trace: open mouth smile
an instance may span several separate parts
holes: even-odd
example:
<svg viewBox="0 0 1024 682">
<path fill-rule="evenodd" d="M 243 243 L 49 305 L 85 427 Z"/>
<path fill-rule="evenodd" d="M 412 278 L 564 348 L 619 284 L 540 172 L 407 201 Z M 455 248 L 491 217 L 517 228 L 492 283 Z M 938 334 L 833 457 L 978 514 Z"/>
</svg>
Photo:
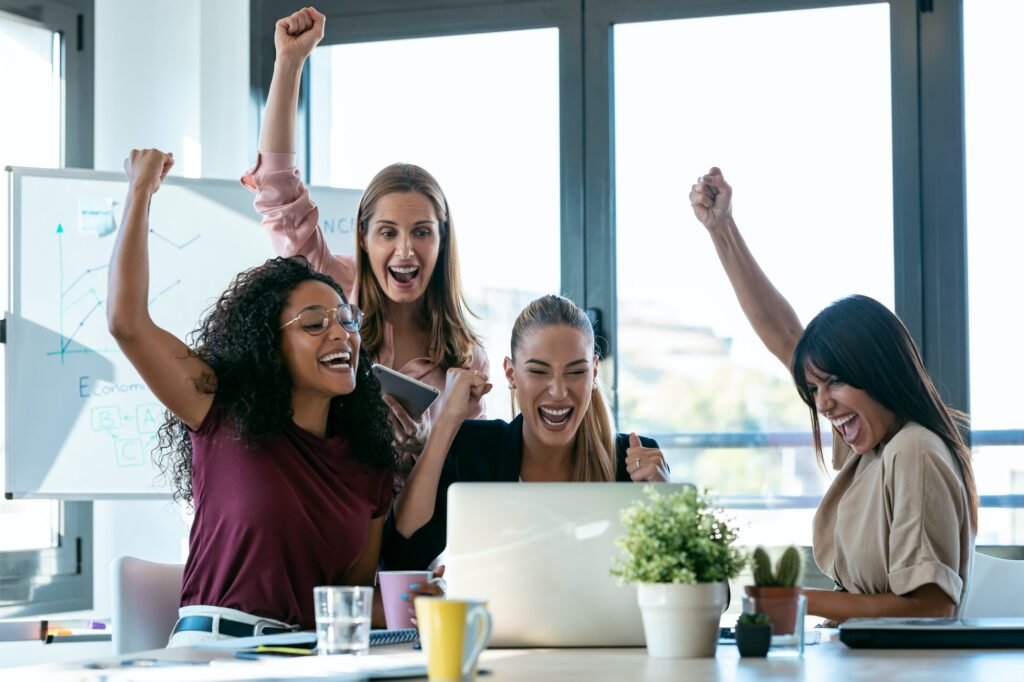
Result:
<svg viewBox="0 0 1024 682">
<path fill-rule="evenodd" d="M 349 352 L 332 352 L 318 358 L 318 362 L 323 366 L 331 370 L 338 371 L 347 371 L 351 369 L 350 360 L 351 356 Z"/>
<path fill-rule="evenodd" d="M 557 408 L 552 407 L 540 406 L 538 409 L 538 413 L 543 424 L 550 429 L 555 430 L 559 430 L 565 427 L 569 422 L 571 417 L 574 412 L 574 408 L 570 406 Z"/>
<path fill-rule="evenodd" d="M 391 277 L 398 285 L 410 285 L 418 277 L 420 270 L 420 266 L 389 266 L 388 270 Z"/>
</svg>

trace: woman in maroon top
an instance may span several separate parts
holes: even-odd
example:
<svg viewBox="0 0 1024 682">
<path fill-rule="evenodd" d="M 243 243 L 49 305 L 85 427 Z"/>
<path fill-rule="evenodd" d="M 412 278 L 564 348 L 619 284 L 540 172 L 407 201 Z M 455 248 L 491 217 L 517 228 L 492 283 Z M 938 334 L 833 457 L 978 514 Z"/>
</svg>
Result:
<svg viewBox="0 0 1024 682">
<path fill-rule="evenodd" d="M 361 347 L 359 308 L 347 303 L 338 283 L 312 269 L 303 258 L 278 258 L 239 274 L 195 330 L 192 349 L 153 322 L 148 311 L 148 217 L 150 201 L 173 164 L 172 156 L 153 149 L 132 152 L 125 165 L 130 181 L 124 216 L 110 264 L 108 325 L 119 346 L 169 413 L 160 433 L 159 463 L 175 484 L 175 496 L 194 506 L 195 514 L 182 589 L 182 609 L 171 642 L 173 646 L 208 639 L 314 628 L 312 587 L 323 584 L 372 585 L 379 555 L 384 518 L 391 503 L 395 462 L 387 410 Z"/>
</svg>

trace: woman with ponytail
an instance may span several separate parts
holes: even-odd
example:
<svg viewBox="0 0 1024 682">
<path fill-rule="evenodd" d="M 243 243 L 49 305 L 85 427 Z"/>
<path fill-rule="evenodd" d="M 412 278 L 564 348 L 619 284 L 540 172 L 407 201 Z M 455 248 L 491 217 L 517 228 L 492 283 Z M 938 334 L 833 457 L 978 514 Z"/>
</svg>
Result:
<svg viewBox="0 0 1024 682">
<path fill-rule="evenodd" d="M 430 437 L 386 525 L 382 562 L 389 568 L 424 568 L 439 555 L 446 545 L 447 487 L 458 481 L 521 482 L 619 481 L 654 482 L 667 481 L 669 472 L 663 454 L 653 440 L 615 432 L 610 407 L 597 376 L 599 359 L 592 326 L 583 309 L 564 297 L 551 295 L 534 300 L 519 315 L 512 330 L 511 355 L 504 360 L 505 374 L 513 394 L 513 412 L 520 411 L 510 424 L 502 420 L 465 421 L 470 409 L 490 387 L 485 378 L 467 370 L 449 369 L 442 407 Z"/>
</svg>

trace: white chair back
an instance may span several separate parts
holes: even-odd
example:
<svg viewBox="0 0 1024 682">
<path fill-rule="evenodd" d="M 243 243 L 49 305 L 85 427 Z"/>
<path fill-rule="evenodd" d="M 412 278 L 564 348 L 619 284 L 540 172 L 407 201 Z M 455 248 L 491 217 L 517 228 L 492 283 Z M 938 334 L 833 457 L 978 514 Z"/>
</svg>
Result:
<svg viewBox="0 0 1024 682">
<path fill-rule="evenodd" d="M 1024 560 L 1007 560 L 975 552 L 972 575 L 966 598 L 960 614 L 962 618 L 1015 617 L 1024 617 L 1024 601 L 1019 597 L 1024 591 Z"/>
<path fill-rule="evenodd" d="M 111 574 L 112 588 L 112 611 L 111 618 L 113 650 L 115 655 L 165 647 L 177 619 L 184 565 L 155 563 L 128 556 L 117 558 L 112 564 Z"/>
</svg>

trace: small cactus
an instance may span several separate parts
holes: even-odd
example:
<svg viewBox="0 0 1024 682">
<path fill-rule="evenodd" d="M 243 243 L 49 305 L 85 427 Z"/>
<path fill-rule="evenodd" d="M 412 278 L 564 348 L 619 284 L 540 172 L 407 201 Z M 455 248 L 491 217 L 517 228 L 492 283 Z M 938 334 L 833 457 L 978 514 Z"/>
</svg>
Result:
<svg viewBox="0 0 1024 682">
<path fill-rule="evenodd" d="M 799 583 L 802 576 L 802 558 L 799 550 L 794 546 L 788 546 L 781 556 L 777 565 L 776 575 L 778 586 L 783 587 L 794 587 Z"/>
<path fill-rule="evenodd" d="M 769 623 L 769 619 L 767 613 L 743 613 L 738 617 L 737 624 L 738 627 L 747 626 L 764 625 Z"/>
<path fill-rule="evenodd" d="M 799 584 L 802 576 L 803 563 L 800 551 L 796 546 L 788 546 L 777 563 L 773 572 L 770 559 L 766 550 L 760 546 L 755 549 L 752 559 L 753 576 L 756 587 L 794 587 Z"/>
<path fill-rule="evenodd" d="M 770 559 L 765 548 L 758 546 L 753 553 L 753 575 L 756 586 L 770 586 L 774 584 L 774 577 L 772 571 Z"/>
</svg>

